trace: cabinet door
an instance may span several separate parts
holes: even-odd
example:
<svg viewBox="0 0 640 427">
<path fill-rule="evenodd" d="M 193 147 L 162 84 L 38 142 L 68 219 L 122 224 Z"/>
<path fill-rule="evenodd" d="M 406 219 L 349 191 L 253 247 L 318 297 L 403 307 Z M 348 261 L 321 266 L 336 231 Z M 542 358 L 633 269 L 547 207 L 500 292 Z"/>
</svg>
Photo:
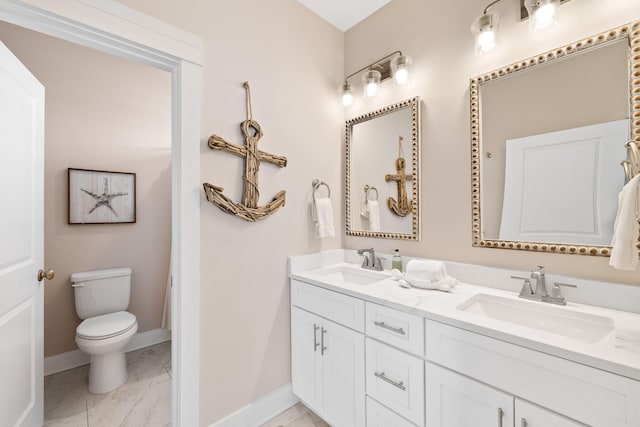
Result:
<svg viewBox="0 0 640 427">
<path fill-rule="evenodd" d="M 426 425 L 442 427 L 467 427 L 471 426 L 492 427 L 514 427 L 513 396 L 502 392 L 456 373 L 427 362 L 425 379 L 426 383 Z"/>
<path fill-rule="evenodd" d="M 521 427 L 584 427 L 585 425 L 569 419 L 548 410 L 532 404 L 523 400 L 516 398 L 515 402 L 516 426 Z"/>
<path fill-rule="evenodd" d="M 322 413 L 322 360 L 320 351 L 320 337 L 322 326 L 322 318 L 292 306 L 291 313 L 291 323 L 292 385 L 293 391 L 305 404 L 318 413 Z"/>
<path fill-rule="evenodd" d="M 321 334 L 321 339 L 323 368 L 324 406 L 322 414 L 324 419 L 334 427 L 365 427 L 365 381 L 364 358 L 364 335 L 330 321 L 324 319 Z"/>
</svg>

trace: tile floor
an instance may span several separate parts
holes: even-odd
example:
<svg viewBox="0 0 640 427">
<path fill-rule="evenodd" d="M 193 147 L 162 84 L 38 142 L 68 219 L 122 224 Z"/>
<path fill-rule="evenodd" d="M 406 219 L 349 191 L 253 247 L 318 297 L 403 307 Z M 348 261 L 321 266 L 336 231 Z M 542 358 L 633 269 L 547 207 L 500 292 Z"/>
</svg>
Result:
<svg viewBox="0 0 640 427">
<path fill-rule="evenodd" d="M 171 425 L 171 342 L 165 342 L 160 344 L 127 353 L 129 376 L 127 383 L 110 393 L 98 395 L 89 393 L 87 387 L 88 365 L 44 377 L 44 410 L 45 426 L 58 427 L 162 427 Z M 330 427 L 326 423 L 302 404 L 298 403 L 260 427 Z"/>
<path fill-rule="evenodd" d="M 154 427 L 171 426 L 171 342 L 166 342 L 127 353 L 129 376 L 127 383 L 110 393 L 97 395 L 88 392 L 87 387 L 88 365 L 80 367 L 45 377 L 44 386 L 44 426 L 87 427 L 113 427 L 117 426 Z"/>
<path fill-rule="evenodd" d="M 302 404 L 303 403 L 299 403 L 283 412 L 271 420 L 259 427 L 329 427 L 329 424 L 326 423 Z"/>
</svg>

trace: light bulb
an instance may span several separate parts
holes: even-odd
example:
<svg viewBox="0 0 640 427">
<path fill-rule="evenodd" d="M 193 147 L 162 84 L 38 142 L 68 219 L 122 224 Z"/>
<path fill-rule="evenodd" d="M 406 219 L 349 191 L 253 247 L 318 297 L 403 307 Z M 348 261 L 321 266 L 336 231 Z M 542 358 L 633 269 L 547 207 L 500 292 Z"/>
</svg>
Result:
<svg viewBox="0 0 640 427">
<path fill-rule="evenodd" d="M 558 12 L 559 0 L 525 0 L 525 6 L 529 15 L 530 23 L 529 28 L 531 33 L 548 28 L 556 23 Z"/>
<path fill-rule="evenodd" d="M 489 52 L 495 47 L 496 43 L 496 34 L 491 27 L 487 29 L 482 31 L 477 38 L 478 49 L 483 53 Z"/>
<path fill-rule="evenodd" d="M 395 76 L 395 80 L 397 85 L 403 86 L 407 84 L 409 79 L 409 74 L 407 69 L 405 68 L 398 68 L 396 71 Z"/>
<path fill-rule="evenodd" d="M 366 84 L 366 96 L 369 97 L 374 97 L 377 93 L 378 85 L 376 82 L 372 81 Z"/>
<path fill-rule="evenodd" d="M 342 96 L 343 107 L 347 107 L 351 105 L 353 100 L 353 95 L 349 92 L 350 93 L 344 93 Z"/>
<path fill-rule="evenodd" d="M 545 29 L 551 26 L 554 22 L 555 16 L 557 9 L 555 4 L 551 3 L 547 3 L 538 8 L 534 14 L 533 18 L 535 22 L 536 29 Z"/>
<path fill-rule="evenodd" d="M 391 60 L 390 63 L 391 72 L 394 79 L 396 85 L 400 86 L 404 86 L 410 83 L 410 75 L 409 68 L 412 64 L 412 60 L 410 57 L 406 56 L 399 52 L 401 54 Z"/>
<path fill-rule="evenodd" d="M 376 70 L 369 70 L 362 75 L 362 80 L 364 92 L 363 96 L 368 97 L 373 97 L 377 94 L 378 86 L 381 80 L 381 73 Z"/>
<path fill-rule="evenodd" d="M 351 85 L 345 81 L 345 82 L 341 87 L 341 92 L 342 102 L 344 107 L 347 107 L 351 105 L 353 100 L 353 96 L 351 90 Z"/>
</svg>

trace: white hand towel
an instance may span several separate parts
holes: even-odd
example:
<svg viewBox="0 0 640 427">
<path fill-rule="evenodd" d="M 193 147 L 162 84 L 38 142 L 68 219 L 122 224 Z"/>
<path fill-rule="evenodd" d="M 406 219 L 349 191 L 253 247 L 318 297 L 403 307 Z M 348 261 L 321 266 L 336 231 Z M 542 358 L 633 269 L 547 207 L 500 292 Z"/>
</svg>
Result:
<svg viewBox="0 0 640 427">
<path fill-rule="evenodd" d="M 380 231 L 381 227 L 380 222 L 380 210 L 378 201 L 368 200 L 369 218 L 369 231 L 373 231 L 376 232 Z"/>
<path fill-rule="evenodd" d="M 316 238 L 319 239 L 329 237 L 334 237 L 335 235 L 333 212 L 330 199 L 325 197 L 326 198 L 320 198 L 315 200 L 316 218 Z"/>
<path fill-rule="evenodd" d="M 639 255 L 636 246 L 639 236 L 640 228 L 638 222 L 638 215 L 640 211 L 637 206 L 640 201 L 638 193 L 640 184 L 640 175 L 635 175 L 623 188 L 618 197 L 619 206 L 617 215 L 614 226 L 614 232 L 611 244 L 612 248 L 609 265 L 617 269 L 626 270 L 634 270 L 637 268 Z"/>
<path fill-rule="evenodd" d="M 443 262 L 431 260 L 409 260 L 406 267 L 406 277 L 415 277 L 435 282 L 447 279 L 449 277 L 446 273 L 445 266 Z"/>
</svg>

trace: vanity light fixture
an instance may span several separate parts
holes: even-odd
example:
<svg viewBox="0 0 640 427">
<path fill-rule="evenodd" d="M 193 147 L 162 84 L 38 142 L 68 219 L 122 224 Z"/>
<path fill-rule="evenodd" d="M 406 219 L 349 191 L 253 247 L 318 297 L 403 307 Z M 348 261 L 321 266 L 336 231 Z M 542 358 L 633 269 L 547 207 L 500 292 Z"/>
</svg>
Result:
<svg viewBox="0 0 640 427">
<path fill-rule="evenodd" d="M 379 84 L 393 77 L 397 85 L 403 86 L 409 83 L 410 79 L 409 68 L 412 62 L 410 57 L 403 55 L 401 51 L 396 51 L 378 60 L 347 76 L 341 88 L 341 96 L 344 107 L 350 106 L 353 100 L 353 86 L 347 81 L 351 78 L 365 71 L 361 77 L 363 88 L 363 96 L 368 98 L 373 97 L 377 94 Z"/>
<path fill-rule="evenodd" d="M 563 3 L 570 0 L 519 0 L 521 8 L 521 20 L 529 18 L 529 30 L 533 32 L 551 27 L 556 23 L 559 6 Z M 475 50 L 476 54 L 481 54 L 486 53 L 494 49 L 499 42 L 498 31 L 500 17 L 498 13 L 488 13 L 488 9 L 495 5 L 502 0 L 494 0 L 485 7 L 482 15 L 474 20 L 470 29 L 475 39 Z"/>
</svg>

